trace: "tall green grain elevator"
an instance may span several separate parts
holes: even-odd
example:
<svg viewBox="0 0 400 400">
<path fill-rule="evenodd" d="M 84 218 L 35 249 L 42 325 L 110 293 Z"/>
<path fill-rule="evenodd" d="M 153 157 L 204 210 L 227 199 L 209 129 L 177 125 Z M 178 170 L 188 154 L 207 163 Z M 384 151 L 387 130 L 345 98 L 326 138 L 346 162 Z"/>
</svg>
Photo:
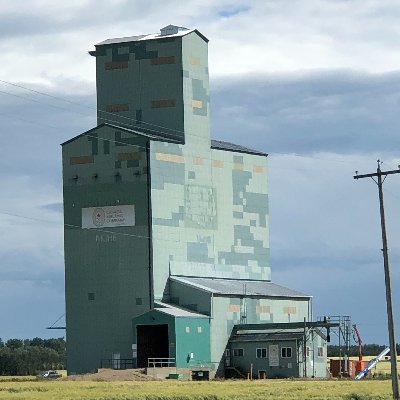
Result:
<svg viewBox="0 0 400 400">
<path fill-rule="evenodd" d="M 212 363 L 218 374 L 224 374 L 226 350 L 233 327 L 239 324 L 298 322 L 311 319 L 311 297 L 272 283 L 269 261 L 267 166 L 267 154 L 234 144 L 210 139 L 209 75 L 208 70 L 208 39 L 198 31 L 169 25 L 156 34 L 105 40 L 89 53 L 96 58 L 98 126 L 63 143 L 67 352 L 67 367 L 70 374 L 92 371 L 100 367 L 104 360 L 132 360 L 132 366 L 145 367 L 149 358 L 173 358 L 180 368 L 201 362 Z"/>
</svg>

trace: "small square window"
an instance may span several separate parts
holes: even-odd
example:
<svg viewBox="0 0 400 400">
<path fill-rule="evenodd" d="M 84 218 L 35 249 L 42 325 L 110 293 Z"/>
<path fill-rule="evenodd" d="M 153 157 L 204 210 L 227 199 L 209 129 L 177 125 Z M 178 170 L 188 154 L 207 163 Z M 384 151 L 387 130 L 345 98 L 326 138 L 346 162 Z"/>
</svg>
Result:
<svg viewBox="0 0 400 400">
<path fill-rule="evenodd" d="M 143 303 L 142 299 L 143 298 L 139 297 L 137 298 L 136 299 L 136 305 L 142 305 Z"/>
<path fill-rule="evenodd" d="M 95 300 L 95 293 L 88 293 L 88 300 Z"/>
<path fill-rule="evenodd" d="M 290 347 L 282 347 L 281 350 L 281 357 L 284 358 L 291 358 L 292 356 L 292 348 Z"/>
<path fill-rule="evenodd" d="M 265 348 L 257 348 L 256 351 L 256 358 L 266 358 L 267 356 L 267 349 Z"/>
<path fill-rule="evenodd" d="M 317 356 L 319 357 L 323 357 L 324 355 L 324 351 L 323 347 L 318 347 L 317 352 Z"/>
<path fill-rule="evenodd" d="M 185 329 L 186 333 L 190 333 L 190 327 L 188 326 L 187 325 Z"/>
<path fill-rule="evenodd" d="M 202 328 L 203 327 L 199 326 L 197 328 L 198 333 L 202 333 Z"/>
<path fill-rule="evenodd" d="M 244 350 L 241 348 L 237 348 L 239 349 L 234 349 L 232 350 L 234 358 L 235 357 L 243 357 L 244 355 Z"/>
</svg>

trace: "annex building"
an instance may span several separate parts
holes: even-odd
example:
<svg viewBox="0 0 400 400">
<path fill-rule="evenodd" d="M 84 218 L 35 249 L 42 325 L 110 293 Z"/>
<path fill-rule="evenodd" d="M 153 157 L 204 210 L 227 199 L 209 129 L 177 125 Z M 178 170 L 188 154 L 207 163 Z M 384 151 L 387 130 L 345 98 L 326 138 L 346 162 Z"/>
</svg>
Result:
<svg viewBox="0 0 400 400">
<path fill-rule="evenodd" d="M 269 365 L 268 339 L 248 352 L 234 350 L 245 337 L 247 346 L 252 337 L 271 339 L 274 331 L 265 331 L 271 323 L 298 323 L 312 320 L 311 297 L 272 282 L 269 258 L 269 222 L 267 172 L 267 154 L 238 145 L 211 139 L 208 58 L 208 39 L 198 31 L 169 25 L 158 34 L 109 39 L 96 45 L 90 53 L 96 61 L 98 125 L 62 144 L 64 197 L 67 366 L 69 374 L 95 371 L 107 359 L 118 365 L 129 359 L 134 367 L 146 367 L 151 359 L 167 359 L 182 368 L 208 364 L 221 376 L 234 365 L 240 369 L 239 357 L 261 358 Z M 326 362 L 326 343 L 318 338 L 319 356 L 307 361 L 301 346 L 285 353 L 285 367 L 280 367 L 279 360 L 282 355 L 278 338 L 274 364 L 261 369 L 269 376 L 302 361 L 315 365 Z M 247 337 L 237 330 L 238 325 L 249 328 Z M 313 349 L 312 335 L 307 335 L 308 347 Z M 253 323 L 263 330 L 258 337 Z M 296 339 L 296 327 L 289 338 Z"/>
</svg>

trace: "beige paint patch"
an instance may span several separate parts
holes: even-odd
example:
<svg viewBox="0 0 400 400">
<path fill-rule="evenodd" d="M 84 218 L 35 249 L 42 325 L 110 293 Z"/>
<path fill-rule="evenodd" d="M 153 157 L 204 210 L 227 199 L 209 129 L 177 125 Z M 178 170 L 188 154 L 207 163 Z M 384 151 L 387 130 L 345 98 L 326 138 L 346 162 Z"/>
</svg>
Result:
<svg viewBox="0 0 400 400">
<path fill-rule="evenodd" d="M 296 314 L 297 312 L 297 308 L 295 307 L 284 307 L 284 313 L 287 314 Z"/>
<path fill-rule="evenodd" d="M 196 57 L 191 57 L 190 60 L 190 64 L 193 65 L 200 65 L 200 58 Z"/>
<path fill-rule="evenodd" d="M 105 65 L 105 70 L 123 69 L 128 68 L 128 61 L 122 61 L 120 62 L 106 62 Z"/>
<path fill-rule="evenodd" d="M 192 107 L 195 108 L 203 108 L 203 102 L 200 100 L 192 100 Z"/>
<path fill-rule="evenodd" d="M 166 153 L 156 153 L 156 160 L 161 161 L 165 161 L 170 162 L 183 164 L 185 162 L 184 157 L 179 155 Z"/>
<path fill-rule="evenodd" d="M 198 156 L 194 156 L 193 159 L 193 164 L 196 165 L 203 165 L 204 161 L 203 163 L 203 158 Z"/>
<path fill-rule="evenodd" d="M 129 104 L 125 103 L 123 104 L 111 104 L 106 106 L 106 112 L 118 112 L 129 111 Z"/>
<path fill-rule="evenodd" d="M 174 99 L 164 99 L 160 100 L 155 100 L 151 101 L 151 104 L 152 108 L 160 108 L 175 107 L 176 105 L 176 100 Z"/>
<path fill-rule="evenodd" d="M 265 170 L 266 169 L 262 166 L 257 165 L 253 165 L 253 172 L 258 173 L 263 173 Z"/>
<path fill-rule="evenodd" d="M 173 56 L 168 56 L 164 57 L 159 57 L 151 59 L 151 65 L 157 65 L 170 64 L 174 64 L 175 62 L 175 57 Z"/>
<path fill-rule="evenodd" d="M 223 168 L 224 166 L 224 161 L 220 160 L 213 160 L 213 167 L 218 168 Z"/>
<path fill-rule="evenodd" d="M 70 165 L 95 163 L 94 162 L 94 156 L 92 155 L 88 155 L 84 156 L 80 156 L 70 157 Z"/>
<path fill-rule="evenodd" d="M 266 313 L 270 313 L 270 306 L 261 305 L 257 305 L 256 308 L 256 312 L 257 314 Z"/>
<path fill-rule="evenodd" d="M 239 313 L 241 309 L 240 305 L 233 304 L 229 304 L 228 307 L 228 311 L 231 312 L 237 312 Z"/>
<path fill-rule="evenodd" d="M 243 170 L 244 168 L 244 164 L 240 163 L 234 163 L 233 166 L 235 170 Z"/>
</svg>

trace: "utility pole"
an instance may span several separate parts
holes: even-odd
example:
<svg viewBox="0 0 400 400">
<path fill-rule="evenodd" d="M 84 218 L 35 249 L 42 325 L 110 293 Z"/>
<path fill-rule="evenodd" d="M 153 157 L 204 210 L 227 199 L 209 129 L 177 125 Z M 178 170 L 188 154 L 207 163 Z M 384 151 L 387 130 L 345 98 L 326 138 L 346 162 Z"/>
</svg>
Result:
<svg viewBox="0 0 400 400">
<path fill-rule="evenodd" d="M 377 172 L 369 174 L 359 175 L 357 170 L 354 179 L 358 179 L 371 177 L 377 185 L 379 191 L 380 213 L 383 249 L 384 273 L 385 277 L 386 297 L 388 322 L 389 340 L 391 364 L 391 372 L 393 397 L 395 400 L 399 400 L 399 387 L 397 365 L 397 357 L 393 315 L 392 300 L 391 286 L 389 262 L 387 242 L 385 218 L 384 210 L 383 193 L 382 185 L 388 175 L 400 173 L 400 169 L 388 171 L 381 171 L 381 163 L 379 159 L 378 162 Z M 377 180 L 374 179 L 376 176 Z"/>
</svg>

